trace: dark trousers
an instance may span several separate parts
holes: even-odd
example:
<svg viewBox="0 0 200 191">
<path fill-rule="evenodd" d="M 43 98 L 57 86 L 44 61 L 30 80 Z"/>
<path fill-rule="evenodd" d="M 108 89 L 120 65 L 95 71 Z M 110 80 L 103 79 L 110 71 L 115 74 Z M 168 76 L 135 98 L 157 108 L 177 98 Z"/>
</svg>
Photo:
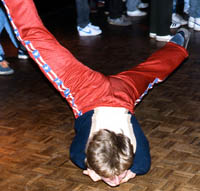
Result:
<svg viewBox="0 0 200 191">
<path fill-rule="evenodd" d="M 172 13 L 172 8 L 173 0 L 151 0 L 150 17 L 150 32 L 153 33 L 157 33 L 155 34 L 162 36 L 171 34 L 170 33 L 170 28 Z"/>
<path fill-rule="evenodd" d="M 76 0 L 76 4 L 77 16 L 77 25 L 83 28 L 88 25 L 90 21 L 89 17 L 90 11 L 89 7 L 88 0 Z"/>
<path fill-rule="evenodd" d="M 122 0 L 107 0 L 107 1 L 109 8 L 109 13 L 110 11 L 109 15 L 111 19 L 115 19 L 121 17 L 123 12 L 123 4 Z"/>
</svg>

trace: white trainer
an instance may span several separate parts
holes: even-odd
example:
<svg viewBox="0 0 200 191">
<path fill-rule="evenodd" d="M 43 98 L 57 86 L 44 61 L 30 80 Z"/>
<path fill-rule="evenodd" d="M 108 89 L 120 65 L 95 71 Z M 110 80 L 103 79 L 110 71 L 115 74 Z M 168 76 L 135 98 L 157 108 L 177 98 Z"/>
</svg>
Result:
<svg viewBox="0 0 200 191">
<path fill-rule="evenodd" d="M 99 30 L 100 30 L 100 27 L 98 26 L 92 25 L 92 23 L 89 23 L 88 26 L 94 29 Z"/>
<path fill-rule="evenodd" d="M 174 23 L 172 22 L 170 26 L 171 29 L 173 29 L 181 27 L 181 24 L 179 23 Z"/>
<path fill-rule="evenodd" d="M 86 26 L 87 27 L 82 28 L 78 26 L 77 27 L 78 32 L 80 36 L 94 36 L 98 35 L 102 33 L 102 30 L 97 26 L 95 26 L 90 23 Z"/>
<path fill-rule="evenodd" d="M 172 22 L 175 23 L 180 23 L 182 25 L 186 25 L 187 23 L 188 22 L 184 19 L 183 18 L 182 16 L 176 13 L 173 13 L 172 16 Z"/>
<path fill-rule="evenodd" d="M 190 28 L 194 28 L 195 18 L 190 16 L 188 20 L 188 27 Z"/>
<path fill-rule="evenodd" d="M 149 35 L 150 38 L 156 38 L 156 33 L 154 33 L 150 32 Z"/>
<path fill-rule="evenodd" d="M 127 11 L 127 15 L 132 17 L 135 16 L 143 16 L 147 15 L 147 13 L 138 9 L 134 11 Z"/>
<path fill-rule="evenodd" d="M 194 29 L 196 31 L 200 31 L 200 18 L 195 18 Z"/>
<path fill-rule="evenodd" d="M 161 36 L 156 35 L 156 40 L 159 41 L 167 42 L 171 40 L 170 39 L 174 36 L 169 35 Z"/>
</svg>

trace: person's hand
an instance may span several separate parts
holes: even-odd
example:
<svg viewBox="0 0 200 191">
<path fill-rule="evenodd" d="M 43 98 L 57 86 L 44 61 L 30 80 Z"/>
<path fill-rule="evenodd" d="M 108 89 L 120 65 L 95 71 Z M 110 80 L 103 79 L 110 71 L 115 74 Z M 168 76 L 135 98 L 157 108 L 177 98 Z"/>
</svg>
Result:
<svg viewBox="0 0 200 191">
<path fill-rule="evenodd" d="M 120 183 L 124 183 L 128 181 L 133 178 L 135 178 L 136 174 L 134 173 L 130 170 L 128 170 L 126 176 L 122 179 Z"/>
<path fill-rule="evenodd" d="M 127 182 L 131 179 L 135 177 L 137 175 L 130 170 L 125 171 L 125 172 L 118 176 L 116 176 L 113 178 L 105 178 L 100 176 L 94 171 L 88 168 L 86 169 L 88 170 L 84 170 L 83 173 L 84 174 L 89 176 L 92 180 L 96 182 L 97 181 L 102 180 L 106 183 L 111 186 L 118 186 L 120 184 Z"/>
<path fill-rule="evenodd" d="M 89 176 L 92 180 L 96 182 L 97 181 L 101 180 L 101 178 L 95 171 L 88 168 L 86 169 L 88 170 L 84 170 L 83 173 L 84 174 Z"/>
</svg>

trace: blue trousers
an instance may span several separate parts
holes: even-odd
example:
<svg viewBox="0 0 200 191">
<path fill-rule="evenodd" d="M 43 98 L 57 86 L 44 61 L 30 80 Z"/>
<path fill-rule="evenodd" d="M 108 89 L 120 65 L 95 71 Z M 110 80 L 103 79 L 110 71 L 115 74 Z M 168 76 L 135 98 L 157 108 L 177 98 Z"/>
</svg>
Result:
<svg viewBox="0 0 200 191">
<path fill-rule="evenodd" d="M 17 48 L 19 47 L 18 42 L 16 38 L 12 28 L 11 26 L 8 18 L 4 12 L 2 8 L 0 8 L 0 34 L 1 34 L 3 29 L 5 29 L 7 32 L 14 46 Z M 5 54 L 2 46 L 0 43 L 0 61 L 4 60 Z"/>
<path fill-rule="evenodd" d="M 189 13 L 190 16 L 196 18 L 200 18 L 200 0 L 190 0 L 190 4 Z"/>
<path fill-rule="evenodd" d="M 137 7 L 140 2 L 141 4 L 141 0 L 127 0 L 126 3 L 127 11 L 134 11 L 138 9 Z"/>
<path fill-rule="evenodd" d="M 83 28 L 89 24 L 90 20 L 89 18 L 90 10 L 88 2 L 88 0 L 76 0 L 76 4 L 77 18 L 77 25 L 81 27 L 82 28 Z"/>
</svg>

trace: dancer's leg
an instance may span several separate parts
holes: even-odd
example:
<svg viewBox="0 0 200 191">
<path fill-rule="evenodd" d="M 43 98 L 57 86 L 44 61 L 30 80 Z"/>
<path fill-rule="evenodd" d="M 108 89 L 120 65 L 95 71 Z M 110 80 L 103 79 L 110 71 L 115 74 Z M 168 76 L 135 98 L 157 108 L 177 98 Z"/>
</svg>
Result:
<svg viewBox="0 0 200 191">
<path fill-rule="evenodd" d="M 94 97 L 101 97 L 106 90 L 107 85 L 105 85 L 105 90 L 103 91 L 99 91 L 99 87 L 103 86 L 104 82 L 107 84 L 107 78 L 103 75 L 88 68 L 78 61 L 66 48 L 62 47 L 59 43 L 54 37 L 44 26 L 38 14 L 35 6 L 32 0 L 2 0 L 5 6 L 9 16 L 11 20 L 11 23 L 15 30 L 18 38 L 28 51 L 30 55 L 35 61 L 39 66 L 42 71 L 45 75 L 55 87 L 67 100 L 72 108 L 74 112 L 75 116 L 81 115 L 81 111 L 88 103 L 88 101 L 94 100 Z"/>
<path fill-rule="evenodd" d="M 164 47 L 157 51 L 153 54 L 144 62 L 134 67 L 128 71 L 122 72 L 116 75 L 110 77 L 113 79 L 120 79 L 122 80 L 120 85 L 123 91 L 124 88 L 127 92 L 127 95 L 131 96 L 134 104 L 137 104 L 148 91 L 150 89 L 154 86 L 153 85 L 162 81 L 176 69 L 188 55 L 184 47 L 183 47 L 171 42 L 168 42 Z M 119 83 L 117 88 L 119 89 Z M 125 89 L 124 87 L 129 87 Z"/>
</svg>

